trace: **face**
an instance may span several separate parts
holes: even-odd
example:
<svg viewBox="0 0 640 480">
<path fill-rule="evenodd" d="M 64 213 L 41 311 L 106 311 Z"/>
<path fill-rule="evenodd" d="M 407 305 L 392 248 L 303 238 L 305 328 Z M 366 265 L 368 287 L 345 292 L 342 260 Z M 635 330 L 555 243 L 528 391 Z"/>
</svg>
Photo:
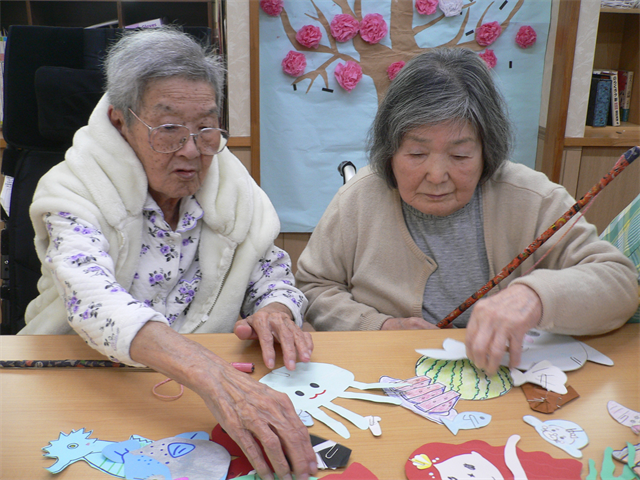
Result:
<svg viewBox="0 0 640 480">
<path fill-rule="evenodd" d="M 112 121 L 133 149 L 140 160 L 147 175 L 150 193 L 161 208 L 176 207 L 182 197 L 193 195 L 202 185 L 212 161 L 212 155 L 200 155 L 192 138 L 178 151 L 171 153 L 159 153 L 154 151 L 149 144 L 149 129 L 141 122 L 135 119 L 129 127 L 125 125 L 120 111 L 109 110 Z M 154 127 L 165 124 L 180 124 L 186 126 L 193 134 L 206 127 L 218 127 L 218 108 L 213 87 L 205 81 L 195 81 L 179 78 L 169 78 L 154 81 L 149 85 L 143 99 L 141 108 L 135 112 L 149 126 Z"/>
<path fill-rule="evenodd" d="M 440 216 L 447 216 L 464 207 L 471 199 L 482 174 L 483 163 L 481 142 L 470 123 L 450 123 L 415 128 L 406 134 L 398 150 L 392 158 L 392 169 L 398 185 L 399 193 L 403 201 L 425 214 Z"/>
</svg>

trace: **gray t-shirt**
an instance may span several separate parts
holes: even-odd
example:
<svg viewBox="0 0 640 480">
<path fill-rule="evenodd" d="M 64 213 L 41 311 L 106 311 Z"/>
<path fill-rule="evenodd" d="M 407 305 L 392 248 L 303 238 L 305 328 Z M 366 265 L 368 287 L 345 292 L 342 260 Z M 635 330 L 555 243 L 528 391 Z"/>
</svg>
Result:
<svg viewBox="0 0 640 480">
<path fill-rule="evenodd" d="M 437 268 L 427 281 L 424 293 L 422 311 L 424 319 L 435 325 L 481 287 L 489 281 L 489 268 L 484 239 L 483 226 L 483 217 L 480 186 L 478 187 L 469 203 L 461 209 L 445 217 L 429 215 L 423 213 L 403 202 L 402 207 L 406 225 L 416 245 L 437 264 Z M 469 308 L 452 323 L 453 327 L 466 327 L 473 308 Z"/>
</svg>

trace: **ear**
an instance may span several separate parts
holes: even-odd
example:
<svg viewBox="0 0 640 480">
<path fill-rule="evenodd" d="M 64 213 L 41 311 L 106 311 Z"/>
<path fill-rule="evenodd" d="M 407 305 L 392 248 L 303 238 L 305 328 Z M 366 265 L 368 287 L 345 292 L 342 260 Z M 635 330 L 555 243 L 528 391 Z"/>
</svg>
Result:
<svg viewBox="0 0 640 480">
<path fill-rule="evenodd" d="M 126 126 L 123 113 L 121 111 L 114 108 L 113 105 L 109 105 L 108 111 L 108 115 L 111 122 L 114 127 L 123 135 L 123 130 Z"/>
</svg>

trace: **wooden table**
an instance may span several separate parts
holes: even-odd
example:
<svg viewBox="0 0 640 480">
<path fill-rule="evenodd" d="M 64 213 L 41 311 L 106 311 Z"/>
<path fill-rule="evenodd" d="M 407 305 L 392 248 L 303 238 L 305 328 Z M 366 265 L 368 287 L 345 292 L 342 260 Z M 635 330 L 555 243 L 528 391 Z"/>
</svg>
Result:
<svg viewBox="0 0 640 480">
<path fill-rule="evenodd" d="M 401 407 L 349 399 L 338 399 L 334 402 L 365 416 L 374 415 L 381 417 L 382 437 L 375 437 L 344 420 L 352 436 L 344 440 L 318 421 L 309 429 L 311 433 L 343 444 L 352 449 L 351 461 L 362 463 L 382 480 L 405 480 L 404 463 L 413 450 L 428 442 L 462 443 L 474 439 L 481 439 L 493 445 L 504 445 L 509 435 L 518 434 L 522 437 L 517 446 L 525 451 L 544 451 L 556 458 L 571 458 L 568 454 L 544 441 L 521 417 L 531 414 L 544 421 L 553 418 L 569 420 L 578 423 L 589 434 L 590 442 L 583 450 L 583 478 L 588 474 L 587 460 L 592 458 L 600 469 L 605 447 L 621 448 L 627 442 L 638 443 L 640 438 L 610 417 L 606 407 L 608 400 L 614 400 L 634 410 L 640 410 L 640 325 L 634 324 L 607 335 L 580 339 L 615 360 L 613 368 L 591 363 L 568 374 L 568 382 L 581 396 L 550 416 L 531 411 L 520 387 L 499 398 L 474 402 L 461 400 L 455 408 L 459 411 L 481 411 L 492 415 L 492 422 L 482 429 L 461 431 L 455 437 L 443 426 L 424 419 Z M 180 400 L 169 402 L 155 398 L 150 389 L 165 377 L 154 372 L 119 369 L 70 369 L 0 369 L 1 429 L 0 478 L 8 480 L 33 480 L 54 478 L 45 468 L 54 463 L 53 459 L 43 457 L 41 448 L 64 432 L 82 428 L 93 431 L 92 438 L 121 442 L 133 434 L 157 440 L 188 431 L 211 431 L 216 422 L 198 396 L 188 390 Z M 415 348 L 441 348 L 444 338 L 464 339 L 464 330 L 441 331 L 312 333 L 315 345 L 313 361 L 332 363 L 352 371 L 359 382 L 376 382 L 383 375 L 403 379 L 414 376 L 414 366 L 419 357 Z M 100 355 L 75 336 L 1 336 L 0 341 L 0 358 L 5 360 L 28 359 L 100 359 Z M 257 367 L 253 375 L 257 380 L 269 371 L 262 365 L 259 347 L 254 341 L 238 341 L 232 334 L 204 335 L 191 336 L 228 361 L 255 362 Z M 58 480 L 110 478 L 79 461 L 55 476 Z M 168 394 L 176 392 L 178 387 L 171 382 L 160 391 Z M 319 472 L 320 478 L 331 472 Z M 277 366 L 282 366 L 281 355 Z"/>
</svg>

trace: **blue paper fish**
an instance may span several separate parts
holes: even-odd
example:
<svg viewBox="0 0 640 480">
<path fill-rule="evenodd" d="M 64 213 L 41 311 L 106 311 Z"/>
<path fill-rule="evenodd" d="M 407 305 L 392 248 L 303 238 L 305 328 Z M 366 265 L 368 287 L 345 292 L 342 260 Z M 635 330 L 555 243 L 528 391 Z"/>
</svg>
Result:
<svg viewBox="0 0 640 480">
<path fill-rule="evenodd" d="M 491 420 L 491 415 L 481 412 L 475 412 L 472 411 L 468 412 L 461 412 L 452 419 L 448 419 L 444 417 L 441 417 L 443 424 L 455 435 L 457 435 L 458 431 L 462 429 L 474 429 L 483 427 L 489 424 Z"/>
</svg>

